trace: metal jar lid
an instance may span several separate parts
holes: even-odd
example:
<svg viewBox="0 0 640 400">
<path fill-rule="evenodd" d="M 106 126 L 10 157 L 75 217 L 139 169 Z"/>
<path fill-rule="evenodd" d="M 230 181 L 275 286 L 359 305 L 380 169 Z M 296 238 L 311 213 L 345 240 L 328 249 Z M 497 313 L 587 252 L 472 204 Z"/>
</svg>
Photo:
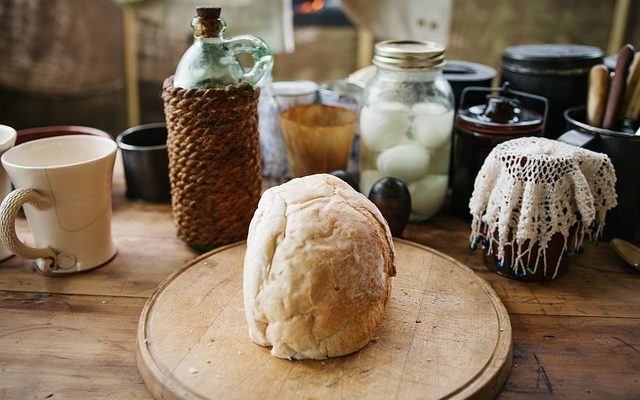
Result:
<svg viewBox="0 0 640 400">
<path fill-rule="evenodd" d="M 373 58 L 373 63 L 377 66 L 398 69 L 410 69 L 440 67 L 444 64 L 444 59 L 445 47 L 435 42 L 416 40 L 390 40 L 377 43 L 375 46 L 375 54 Z"/>
<path fill-rule="evenodd" d="M 514 46 L 506 48 L 502 57 L 502 69 L 518 73 L 529 74 L 572 75 L 578 75 L 587 74 L 591 66 L 601 62 L 604 54 L 602 50 L 596 47 L 591 46 L 568 44 L 538 44 L 534 45 L 526 45 Z"/>
</svg>

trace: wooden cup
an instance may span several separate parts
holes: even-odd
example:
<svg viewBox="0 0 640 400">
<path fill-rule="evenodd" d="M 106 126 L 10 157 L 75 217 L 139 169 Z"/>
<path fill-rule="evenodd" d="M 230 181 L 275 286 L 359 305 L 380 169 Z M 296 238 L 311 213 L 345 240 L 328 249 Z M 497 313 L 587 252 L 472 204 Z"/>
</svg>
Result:
<svg viewBox="0 0 640 400">
<path fill-rule="evenodd" d="M 318 173 L 324 173 L 346 168 L 353 141 L 356 123 L 356 113 L 352 110 L 342 107 L 317 104 L 295 106 L 280 113 L 283 135 L 285 140 L 290 173 L 293 178 Z"/>
</svg>

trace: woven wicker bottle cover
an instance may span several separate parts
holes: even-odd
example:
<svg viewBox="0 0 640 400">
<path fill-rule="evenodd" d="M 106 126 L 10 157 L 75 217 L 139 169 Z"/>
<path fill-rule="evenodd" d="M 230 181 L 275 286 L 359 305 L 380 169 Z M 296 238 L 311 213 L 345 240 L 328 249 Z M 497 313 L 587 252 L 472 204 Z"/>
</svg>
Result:
<svg viewBox="0 0 640 400">
<path fill-rule="evenodd" d="M 173 86 L 173 76 L 164 81 L 162 96 L 168 131 L 169 174 L 171 186 L 172 208 L 178 237 L 197 249 L 206 250 L 246 238 L 250 221 L 257 206 L 261 191 L 261 163 L 259 141 L 257 105 L 260 91 L 245 83 L 218 88 L 202 89 L 181 89 Z"/>
<path fill-rule="evenodd" d="M 471 248 L 482 242 L 485 252 L 485 265 L 502 275 L 521 280 L 555 280 L 566 270 L 568 256 L 580 251 L 585 236 L 595 240 L 601 235 L 607 211 L 617 205 L 615 186 L 616 177 L 613 166 L 607 155 L 594 152 L 545 138 L 527 137 L 508 141 L 496 146 L 486 159 L 476 178 L 474 190 L 469 206 L 473 217 L 471 240 Z"/>
</svg>

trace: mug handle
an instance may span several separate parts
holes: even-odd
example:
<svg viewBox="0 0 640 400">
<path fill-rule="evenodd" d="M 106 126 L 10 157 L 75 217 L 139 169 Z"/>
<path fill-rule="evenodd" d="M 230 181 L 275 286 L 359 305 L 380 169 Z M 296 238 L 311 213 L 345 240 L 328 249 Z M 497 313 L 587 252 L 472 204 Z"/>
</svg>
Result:
<svg viewBox="0 0 640 400">
<path fill-rule="evenodd" d="M 57 268 L 57 253 L 51 247 L 43 248 L 37 248 L 31 247 L 25 244 L 18 238 L 15 228 L 15 219 L 21 207 L 25 204 L 30 204 L 40 210 L 45 209 L 51 206 L 52 202 L 48 197 L 33 189 L 18 188 L 11 192 L 4 200 L 0 206 L 0 240 L 5 247 L 15 254 L 27 259 L 37 259 L 36 263 L 38 267 L 42 272 L 49 273 Z"/>
</svg>

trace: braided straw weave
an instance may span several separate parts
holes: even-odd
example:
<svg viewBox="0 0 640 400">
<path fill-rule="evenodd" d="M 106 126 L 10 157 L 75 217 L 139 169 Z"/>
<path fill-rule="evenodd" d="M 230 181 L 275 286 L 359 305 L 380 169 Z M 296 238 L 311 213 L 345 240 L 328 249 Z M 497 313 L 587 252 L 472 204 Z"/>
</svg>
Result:
<svg viewBox="0 0 640 400">
<path fill-rule="evenodd" d="M 199 250 L 206 250 L 246 238 L 250 221 L 259 201 L 261 189 L 261 163 L 259 141 L 257 107 L 259 92 L 247 84 L 207 89 L 182 89 L 173 86 L 173 76 L 164 81 L 162 96 L 168 131 L 169 176 L 171 185 L 172 207 L 178 237 Z"/>
</svg>

